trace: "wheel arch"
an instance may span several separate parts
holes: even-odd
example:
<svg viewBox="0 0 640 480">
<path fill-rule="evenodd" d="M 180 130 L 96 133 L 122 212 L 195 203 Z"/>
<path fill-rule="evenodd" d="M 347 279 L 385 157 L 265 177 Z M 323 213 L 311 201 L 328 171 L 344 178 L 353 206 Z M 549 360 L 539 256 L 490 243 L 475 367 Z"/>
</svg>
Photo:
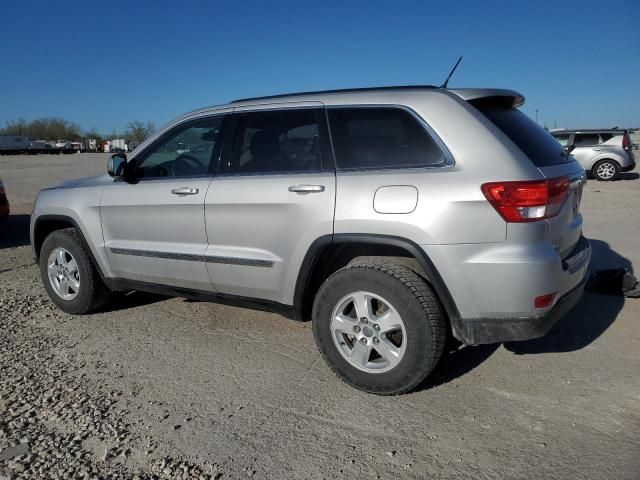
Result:
<svg viewBox="0 0 640 480">
<path fill-rule="evenodd" d="M 46 238 L 55 231 L 68 228 L 72 228 L 76 230 L 81 240 L 85 245 L 93 263 L 103 281 L 105 277 L 102 266 L 98 261 L 91 245 L 87 242 L 85 234 L 83 230 L 75 219 L 66 215 L 45 214 L 35 218 L 31 231 L 31 242 L 34 258 L 39 262 L 41 248 Z"/>
<path fill-rule="evenodd" d="M 398 262 L 406 265 L 426 280 L 433 288 L 445 311 L 454 331 L 461 331 L 460 313 L 447 287 L 437 269 L 425 251 L 416 243 L 406 238 L 377 234 L 337 234 L 326 235 L 315 240 L 306 253 L 299 272 L 294 293 L 294 310 L 298 319 L 308 319 L 315 294 L 323 281 L 334 272 L 351 262 L 356 257 L 400 257 L 409 261 Z"/>
</svg>

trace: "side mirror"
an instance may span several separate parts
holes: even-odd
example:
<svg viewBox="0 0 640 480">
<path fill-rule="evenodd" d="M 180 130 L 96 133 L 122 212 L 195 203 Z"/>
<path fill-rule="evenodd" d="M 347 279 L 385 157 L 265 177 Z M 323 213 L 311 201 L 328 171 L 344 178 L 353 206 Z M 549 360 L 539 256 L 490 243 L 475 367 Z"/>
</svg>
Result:
<svg viewBox="0 0 640 480">
<path fill-rule="evenodd" d="M 127 160 L 127 156 L 123 153 L 117 153 L 108 157 L 107 168 L 107 172 L 111 177 L 118 178 L 126 176 Z"/>
</svg>

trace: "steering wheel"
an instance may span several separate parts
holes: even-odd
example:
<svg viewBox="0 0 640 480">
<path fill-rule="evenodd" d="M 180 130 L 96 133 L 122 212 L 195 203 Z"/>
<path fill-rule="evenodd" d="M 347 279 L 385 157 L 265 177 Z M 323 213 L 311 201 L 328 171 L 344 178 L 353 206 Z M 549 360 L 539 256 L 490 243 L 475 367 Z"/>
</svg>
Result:
<svg viewBox="0 0 640 480">
<path fill-rule="evenodd" d="M 191 155 L 186 154 L 182 154 L 177 157 L 174 160 L 171 164 L 171 176 L 179 176 L 197 174 L 206 173 L 205 165 L 197 158 Z"/>
</svg>

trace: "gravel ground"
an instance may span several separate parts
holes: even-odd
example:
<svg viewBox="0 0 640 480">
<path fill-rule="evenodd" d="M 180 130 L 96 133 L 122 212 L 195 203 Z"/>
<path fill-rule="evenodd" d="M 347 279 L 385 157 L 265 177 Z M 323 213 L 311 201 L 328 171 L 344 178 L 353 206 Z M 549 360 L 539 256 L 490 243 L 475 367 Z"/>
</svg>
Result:
<svg viewBox="0 0 640 480">
<path fill-rule="evenodd" d="M 14 216 L 0 230 L 0 480 L 19 478 L 277 478 L 640 478 L 640 382 L 640 301 L 591 293 L 542 340 L 492 346 L 468 347 L 447 353 L 432 378 L 415 393 L 391 398 L 368 395 L 348 387 L 334 377 L 317 354 L 309 324 L 290 321 L 274 314 L 136 293 L 118 299 L 107 311 L 84 317 L 72 317 L 57 310 L 44 293 L 28 244 L 28 214 L 38 189 L 65 179 L 104 172 L 106 155 L 0 157 L 0 175 L 7 188 Z M 589 182 L 584 195 L 585 233 L 593 243 L 595 268 L 640 265 L 639 175 L 632 173 L 615 183 Z"/>
</svg>

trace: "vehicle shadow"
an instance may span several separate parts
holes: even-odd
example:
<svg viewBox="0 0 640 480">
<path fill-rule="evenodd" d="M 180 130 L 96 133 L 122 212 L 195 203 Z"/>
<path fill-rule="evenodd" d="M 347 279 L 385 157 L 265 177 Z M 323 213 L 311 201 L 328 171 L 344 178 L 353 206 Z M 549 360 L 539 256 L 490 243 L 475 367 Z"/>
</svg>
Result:
<svg viewBox="0 0 640 480">
<path fill-rule="evenodd" d="M 586 347 L 603 334 L 616 319 L 624 304 L 624 296 L 586 292 L 579 304 L 556 324 L 548 334 L 542 338 L 519 342 L 509 342 L 504 344 L 505 349 L 518 355 L 576 351 Z M 499 348 L 501 344 L 494 344 L 474 346 L 462 346 L 458 344 L 448 346 L 440 361 L 432 373 L 415 391 L 420 391 L 430 389 L 447 383 L 467 374 L 482 364 Z M 610 248 L 607 243 L 599 240 L 589 240 L 592 247 L 591 271 L 622 267 L 632 271 L 631 262 Z"/>
<path fill-rule="evenodd" d="M 628 180 L 636 180 L 640 177 L 640 173 L 634 172 L 620 172 L 618 176 L 615 181 Z"/>
<path fill-rule="evenodd" d="M 117 292 L 113 294 L 107 305 L 99 309 L 97 313 L 106 313 L 138 307 L 152 304 L 164 301 L 170 298 L 165 296 L 145 292 L 135 291 L 128 292 Z"/>
<path fill-rule="evenodd" d="M 459 349 L 452 348 L 446 349 L 437 366 L 424 382 L 417 387 L 416 392 L 429 389 L 443 385 L 467 374 L 479 366 L 491 356 L 500 346 L 500 344 L 493 344 L 473 346 L 468 346 L 459 344 Z"/>
<path fill-rule="evenodd" d="M 29 231 L 30 219 L 30 215 L 26 214 L 19 214 L 15 215 L 10 215 L 6 221 L 0 224 L 0 249 L 11 248 L 28 245 L 30 244 Z"/>
<path fill-rule="evenodd" d="M 625 299 L 621 292 L 617 295 L 605 294 L 586 291 L 579 304 L 557 323 L 547 335 L 541 338 L 522 342 L 512 342 L 503 344 L 506 349 L 516 354 L 534 354 L 554 352 L 569 352 L 579 350 L 589 345 L 604 333 L 616 319 L 624 305 Z M 592 258 L 590 266 L 592 272 L 600 269 L 625 268 L 632 273 L 632 265 L 630 261 L 610 248 L 607 243 L 599 240 L 590 240 L 592 248 Z"/>
</svg>

